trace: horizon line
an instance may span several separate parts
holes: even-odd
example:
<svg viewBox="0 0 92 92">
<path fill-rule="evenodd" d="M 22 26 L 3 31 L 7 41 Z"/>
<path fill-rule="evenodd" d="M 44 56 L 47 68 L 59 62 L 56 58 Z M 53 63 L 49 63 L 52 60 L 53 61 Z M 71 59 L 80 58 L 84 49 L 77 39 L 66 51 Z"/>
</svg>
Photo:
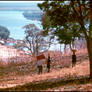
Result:
<svg viewBox="0 0 92 92">
<path fill-rule="evenodd" d="M 1 3 L 22 3 L 29 2 L 36 3 L 40 3 L 41 2 L 41 3 L 45 1 L 1 1 L 0 2 Z"/>
</svg>

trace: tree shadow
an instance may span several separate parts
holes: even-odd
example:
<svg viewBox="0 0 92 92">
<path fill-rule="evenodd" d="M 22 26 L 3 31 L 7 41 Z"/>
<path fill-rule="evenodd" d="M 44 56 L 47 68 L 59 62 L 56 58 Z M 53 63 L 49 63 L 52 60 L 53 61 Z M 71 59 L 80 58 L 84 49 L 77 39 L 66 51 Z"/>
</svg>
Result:
<svg viewBox="0 0 92 92">
<path fill-rule="evenodd" d="M 83 76 L 85 77 L 82 76 L 78 76 L 80 77 L 76 77 L 71 79 L 67 79 L 65 80 L 61 78 L 62 79 L 59 78 L 58 80 L 54 78 L 49 80 L 49 78 L 47 82 L 47 80 L 45 80 L 38 82 L 31 82 L 24 85 L 19 86 L 21 85 L 14 87 L 8 88 L 4 88 L 0 89 L 0 91 L 29 91 L 36 90 L 34 91 L 39 90 L 45 90 L 51 88 L 57 87 L 69 84 L 75 84 L 73 83 L 78 84 L 85 84 L 89 82 L 90 82 L 90 80 L 89 76 Z"/>
</svg>

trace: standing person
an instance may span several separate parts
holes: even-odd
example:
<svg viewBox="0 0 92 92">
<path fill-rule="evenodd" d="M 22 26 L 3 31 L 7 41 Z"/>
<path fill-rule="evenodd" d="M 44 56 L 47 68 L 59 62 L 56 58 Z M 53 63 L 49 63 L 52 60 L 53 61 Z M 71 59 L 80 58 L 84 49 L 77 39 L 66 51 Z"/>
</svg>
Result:
<svg viewBox="0 0 92 92">
<path fill-rule="evenodd" d="M 37 56 L 37 62 L 38 74 L 42 74 L 43 66 L 41 65 L 43 65 L 45 61 L 45 57 L 42 53 L 42 55 Z"/>
<path fill-rule="evenodd" d="M 73 53 L 72 58 L 72 67 L 74 67 L 76 63 L 76 55 L 75 54 L 76 50 L 72 50 Z"/>
<path fill-rule="evenodd" d="M 47 72 L 50 72 L 50 65 L 51 63 L 50 54 L 48 54 L 47 65 Z"/>
</svg>

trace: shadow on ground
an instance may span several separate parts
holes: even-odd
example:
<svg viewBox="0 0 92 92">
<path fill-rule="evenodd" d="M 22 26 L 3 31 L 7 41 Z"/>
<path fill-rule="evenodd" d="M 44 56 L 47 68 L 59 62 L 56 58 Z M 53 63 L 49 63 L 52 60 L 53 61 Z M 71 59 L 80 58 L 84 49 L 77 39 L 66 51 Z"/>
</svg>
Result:
<svg viewBox="0 0 92 92">
<path fill-rule="evenodd" d="M 36 82 L 38 81 L 28 83 L 24 85 L 19 86 L 21 85 L 14 87 L 8 88 L 4 88 L 0 89 L 0 91 L 26 91 L 39 90 L 45 90 L 51 88 L 57 87 L 69 84 L 85 84 L 89 82 L 90 82 L 90 80 L 89 76 L 84 76 L 86 77 L 80 76 L 79 77 L 68 79 L 64 79 L 60 78 L 56 79 L 55 78 L 48 80 L 43 80 L 39 82 L 40 81 Z"/>
</svg>

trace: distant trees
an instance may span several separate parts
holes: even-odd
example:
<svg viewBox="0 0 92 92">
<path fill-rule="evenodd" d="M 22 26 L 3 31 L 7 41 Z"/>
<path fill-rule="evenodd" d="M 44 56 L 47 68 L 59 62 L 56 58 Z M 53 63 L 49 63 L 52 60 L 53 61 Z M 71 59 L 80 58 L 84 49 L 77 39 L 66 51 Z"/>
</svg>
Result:
<svg viewBox="0 0 92 92">
<path fill-rule="evenodd" d="M 25 25 L 23 28 L 25 29 L 25 33 L 26 35 L 24 41 L 24 43 L 27 45 L 25 46 L 29 51 L 30 49 L 30 52 L 34 55 L 40 54 L 38 53 L 44 51 L 48 50 L 49 46 L 50 48 L 51 40 L 49 39 L 44 37 L 43 35 L 43 31 L 36 27 L 35 24 L 27 24 L 29 25 Z"/>
<path fill-rule="evenodd" d="M 0 26 L 0 38 L 6 40 L 8 39 L 6 38 L 9 38 L 10 33 L 8 29 L 2 26 Z"/>
<path fill-rule="evenodd" d="M 24 50 L 25 46 L 25 44 L 23 40 L 15 40 L 13 44 L 13 47 L 19 50 Z"/>
<path fill-rule="evenodd" d="M 25 44 L 23 40 L 21 40 L 17 39 L 17 40 L 13 38 L 9 38 L 8 37 L 7 42 L 5 45 L 14 47 L 16 49 L 20 50 L 24 50 L 25 46 Z"/>
</svg>

